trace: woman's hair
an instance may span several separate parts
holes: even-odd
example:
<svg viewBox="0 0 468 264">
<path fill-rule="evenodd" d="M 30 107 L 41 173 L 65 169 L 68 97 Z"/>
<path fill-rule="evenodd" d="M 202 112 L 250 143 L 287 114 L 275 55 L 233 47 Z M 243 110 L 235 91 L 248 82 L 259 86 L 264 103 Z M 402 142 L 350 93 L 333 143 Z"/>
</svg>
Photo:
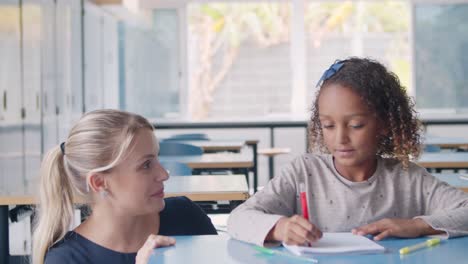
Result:
<svg viewBox="0 0 468 264">
<path fill-rule="evenodd" d="M 153 130 L 152 125 L 144 118 L 138 115 L 118 110 L 97 110 L 85 114 L 72 128 L 66 141 L 60 146 L 56 146 L 47 153 L 42 162 L 40 172 L 40 200 L 37 221 L 33 236 L 33 264 L 42 264 L 48 249 L 64 237 L 70 227 L 74 213 L 73 201 L 75 193 L 90 198 L 87 175 L 94 172 L 104 173 L 109 171 L 122 161 L 130 151 L 133 139 L 138 130 L 143 128 Z"/>
<path fill-rule="evenodd" d="M 407 94 L 404 87 L 402 87 L 397 76 L 393 73 L 388 71 L 383 65 L 376 61 L 363 58 L 354 58 L 354 57 L 336 63 L 331 68 L 334 73 L 328 75 L 319 89 L 316 94 L 315 101 L 312 107 L 312 114 L 309 123 L 308 133 L 309 141 L 309 151 L 327 152 L 323 142 L 323 132 L 320 124 L 318 102 L 321 91 L 331 84 L 338 84 L 351 89 L 359 95 L 375 115 L 382 126 L 389 129 L 385 134 L 379 137 L 377 155 L 385 157 L 395 158 L 403 163 L 406 168 L 408 164 L 410 156 L 417 157 L 420 152 L 420 141 L 421 125 L 416 116 L 416 112 L 414 109 L 414 103 Z M 340 63 L 343 65 L 335 66 Z"/>
</svg>

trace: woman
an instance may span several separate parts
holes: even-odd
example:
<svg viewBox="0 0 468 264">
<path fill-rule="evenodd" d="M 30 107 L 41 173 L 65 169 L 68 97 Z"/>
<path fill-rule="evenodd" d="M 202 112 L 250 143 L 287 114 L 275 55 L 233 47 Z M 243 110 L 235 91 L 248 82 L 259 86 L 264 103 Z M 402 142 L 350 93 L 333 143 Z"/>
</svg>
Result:
<svg viewBox="0 0 468 264">
<path fill-rule="evenodd" d="M 80 264 L 85 263 L 146 263 L 155 247 L 169 246 L 175 244 L 175 239 L 166 236 L 173 235 L 217 234 L 210 220 L 202 210 L 185 197 L 164 199 L 164 182 L 170 177 L 158 161 L 159 144 L 154 135 L 152 125 L 144 118 L 135 114 L 114 110 L 97 110 L 84 115 L 72 129 L 66 141 L 48 152 L 41 166 L 40 205 L 38 222 L 34 233 L 33 252 L 33 263 L 47 264 L 64 263 Z M 68 231 L 73 217 L 73 200 L 78 195 L 83 196 L 89 204 L 92 212 L 88 218 L 72 231 Z"/>
</svg>

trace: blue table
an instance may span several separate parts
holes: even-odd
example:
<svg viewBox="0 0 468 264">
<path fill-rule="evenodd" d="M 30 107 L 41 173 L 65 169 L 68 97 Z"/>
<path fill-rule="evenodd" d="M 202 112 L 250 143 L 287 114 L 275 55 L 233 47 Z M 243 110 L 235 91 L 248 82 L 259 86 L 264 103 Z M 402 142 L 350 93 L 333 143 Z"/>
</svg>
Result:
<svg viewBox="0 0 468 264">
<path fill-rule="evenodd" d="M 234 263 L 311 263 L 292 259 L 287 257 L 266 255 L 256 251 L 251 244 L 244 243 L 230 238 L 226 235 L 212 236 L 181 236 L 175 237 L 177 241 L 175 246 L 166 248 L 162 248 L 156 249 L 149 262 L 150 264 L 195 263 L 221 263 L 225 264 Z M 388 250 L 383 254 L 357 255 L 327 256 L 317 256 L 319 263 L 330 264 L 357 263 L 361 264 L 372 263 L 410 263 L 439 264 L 448 263 L 452 264 L 463 263 L 468 263 L 468 237 L 445 240 L 439 245 L 432 248 L 423 249 L 401 257 L 398 251 L 400 248 L 427 240 L 427 238 L 409 239 L 390 239 L 378 242 Z M 279 250 L 285 250 L 283 247 Z"/>
</svg>

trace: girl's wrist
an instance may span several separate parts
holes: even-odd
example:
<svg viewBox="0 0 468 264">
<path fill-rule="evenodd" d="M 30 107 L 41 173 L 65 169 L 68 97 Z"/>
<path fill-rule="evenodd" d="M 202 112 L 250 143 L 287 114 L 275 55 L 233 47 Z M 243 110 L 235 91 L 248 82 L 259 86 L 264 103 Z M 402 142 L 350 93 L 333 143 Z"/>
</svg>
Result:
<svg viewBox="0 0 468 264">
<path fill-rule="evenodd" d="M 416 226 L 416 229 L 419 230 L 419 236 L 423 236 L 441 234 L 445 232 L 438 230 L 437 230 L 433 228 L 426 222 L 423 219 L 419 218 L 418 218 L 413 219 L 413 220 Z"/>
<path fill-rule="evenodd" d="M 268 234 L 266 238 L 266 241 L 282 241 L 282 237 L 281 235 L 282 231 L 282 227 L 281 227 L 285 219 L 288 219 L 285 217 L 281 217 L 272 228 Z"/>
</svg>

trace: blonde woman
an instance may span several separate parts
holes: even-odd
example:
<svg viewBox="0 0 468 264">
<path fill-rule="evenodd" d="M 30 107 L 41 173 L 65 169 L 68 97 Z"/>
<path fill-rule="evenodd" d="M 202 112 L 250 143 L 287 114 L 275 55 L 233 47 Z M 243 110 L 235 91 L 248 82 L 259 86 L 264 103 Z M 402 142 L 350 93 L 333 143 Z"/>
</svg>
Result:
<svg viewBox="0 0 468 264">
<path fill-rule="evenodd" d="M 152 125 L 141 116 L 126 112 L 114 110 L 97 110 L 84 115 L 72 129 L 66 141 L 48 152 L 41 167 L 40 202 L 37 225 L 34 232 L 33 253 L 33 264 L 42 264 L 71 263 L 75 264 L 90 263 L 139 263 L 147 263 L 154 248 L 175 245 L 175 240 L 169 235 L 185 235 L 216 234 L 216 230 L 209 219 L 200 208 L 184 197 L 164 199 L 164 183 L 169 176 L 159 163 L 158 158 L 159 145 L 154 135 Z M 71 232 L 69 229 L 73 214 L 73 200 L 77 195 L 84 196 L 88 201 L 92 211 L 89 217 Z"/>
</svg>

